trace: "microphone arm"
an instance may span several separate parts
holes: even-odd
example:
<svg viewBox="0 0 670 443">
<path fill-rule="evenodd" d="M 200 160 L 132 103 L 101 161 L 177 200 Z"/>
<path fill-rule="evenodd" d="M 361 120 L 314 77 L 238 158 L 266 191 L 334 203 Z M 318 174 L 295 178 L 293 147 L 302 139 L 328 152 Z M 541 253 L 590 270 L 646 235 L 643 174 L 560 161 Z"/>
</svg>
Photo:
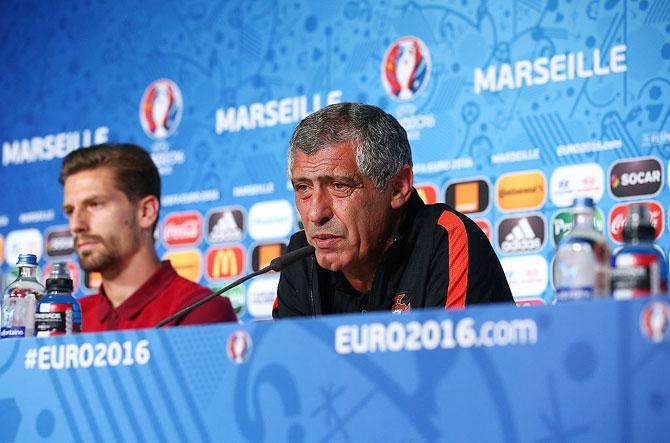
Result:
<svg viewBox="0 0 670 443">
<path fill-rule="evenodd" d="M 250 274 L 244 276 L 236 280 L 228 285 L 170 316 L 158 323 L 154 328 L 159 328 L 169 323 L 186 315 L 196 308 L 213 299 L 221 295 L 225 292 L 256 276 L 272 271 L 280 271 L 284 268 L 314 253 L 314 247 L 310 245 L 298 249 L 276 258 L 272 260 L 270 264 L 263 268 Z"/>
</svg>

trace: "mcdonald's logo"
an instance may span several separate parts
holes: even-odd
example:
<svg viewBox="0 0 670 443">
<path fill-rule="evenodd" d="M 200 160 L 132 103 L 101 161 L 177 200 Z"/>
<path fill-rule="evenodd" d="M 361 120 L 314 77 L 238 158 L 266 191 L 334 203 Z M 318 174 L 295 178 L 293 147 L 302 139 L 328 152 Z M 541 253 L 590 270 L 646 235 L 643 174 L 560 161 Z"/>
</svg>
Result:
<svg viewBox="0 0 670 443">
<path fill-rule="evenodd" d="M 237 245 L 232 247 L 221 247 L 209 249 L 206 254 L 206 258 L 207 268 L 206 266 L 207 277 L 211 280 L 219 280 L 231 278 L 238 276 L 244 271 L 244 250 Z"/>
</svg>

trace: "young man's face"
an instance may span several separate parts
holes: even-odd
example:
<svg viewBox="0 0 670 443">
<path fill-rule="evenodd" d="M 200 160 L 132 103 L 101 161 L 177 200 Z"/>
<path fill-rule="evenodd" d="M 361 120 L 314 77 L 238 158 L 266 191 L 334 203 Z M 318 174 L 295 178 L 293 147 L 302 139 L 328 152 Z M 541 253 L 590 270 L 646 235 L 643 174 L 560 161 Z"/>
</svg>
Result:
<svg viewBox="0 0 670 443">
<path fill-rule="evenodd" d="M 80 260 L 81 267 L 87 271 L 102 272 L 120 267 L 139 249 L 142 230 L 138 223 L 139 205 L 131 202 L 122 191 L 116 187 L 111 169 L 106 166 L 93 169 L 80 171 L 68 177 L 64 184 L 64 194 L 63 209 L 69 221 L 70 230 L 74 237 L 75 248 Z"/>
<path fill-rule="evenodd" d="M 392 240 L 392 228 L 393 222 L 390 189 L 378 191 L 369 177 L 363 176 L 359 171 L 355 160 L 354 147 L 350 144 L 345 143 L 328 146 L 309 155 L 299 151 L 295 152 L 291 171 L 292 183 L 295 190 L 295 199 L 297 208 L 305 228 L 308 242 L 315 247 L 316 258 L 320 266 L 331 271 L 349 271 L 355 273 L 358 268 L 374 266 Z"/>
</svg>

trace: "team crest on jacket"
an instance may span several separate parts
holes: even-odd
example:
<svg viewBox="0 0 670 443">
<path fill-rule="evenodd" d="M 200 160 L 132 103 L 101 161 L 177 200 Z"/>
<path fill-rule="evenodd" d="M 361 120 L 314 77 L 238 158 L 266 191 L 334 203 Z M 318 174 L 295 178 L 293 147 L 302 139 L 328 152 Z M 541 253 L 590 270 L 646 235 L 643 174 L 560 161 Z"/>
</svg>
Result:
<svg viewBox="0 0 670 443">
<path fill-rule="evenodd" d="M 404 312 L 407 312 L 411 311 L 411 304 L 408 300 L 406 304 L 405 302 L 406 293 L 400 293 L 395 295 L 394 302 L 391 310 L 393 314 L 400 314 Z"/>
</svg>

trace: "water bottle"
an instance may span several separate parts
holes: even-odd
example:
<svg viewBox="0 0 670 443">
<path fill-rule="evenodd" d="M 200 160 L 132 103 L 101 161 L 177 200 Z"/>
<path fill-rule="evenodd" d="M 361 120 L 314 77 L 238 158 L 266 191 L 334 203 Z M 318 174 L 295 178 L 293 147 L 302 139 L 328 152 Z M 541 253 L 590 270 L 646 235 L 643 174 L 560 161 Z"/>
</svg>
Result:
<svg viewBox="0 0 670 443">
<path fill-rule="evenodd" d="M 67 262 L 54 263 L 46 283 L 46 293 L 39 302 L 35 316 L 35 330 L 38 337 L 59 335 L 76 333 L 81 331 L 81 309 L 79 301 L 72 295 L 73 289 L 73 283 L 67 267 Z"/>
<path fill-rule="evenodd" d="M 32 336 L 34 335 L 36 304 L 44 292 L 44 288 L 38 281 L 36 277 L 37 257 L 32 254 L 20 254 L 17 262 L 18 270 L 18 278 L 8 285 L 3 294 L 2 307 L 2 315 L 0 331 L 0 338 L 10 338 Z"/>
<path fill-rule="evenodd" d="M 627 299 L 667 293 L 667 269 L 665 260 L 661 252 L 654 247 L 655 229 L 651 222 L 651 217 L 647 206 L 643 204 L 634 204 L 629 206 L 627 217 L 623 232 L 624 246 L 612 256 L 612 294 L 615 299 Z"/>
<path fill-rule="evenodd" d="M 610 248 L 606 239 L 596 228 L 594 224 L 595 205 L 592 198 L 579 198 L 574 200 L 573 207 L 573 229 L 559 242 L 554 263 L 554 280 L 556 288 L 556 301 L 561 302 L 609 297 L 610 291 Z"/>
</svg>

